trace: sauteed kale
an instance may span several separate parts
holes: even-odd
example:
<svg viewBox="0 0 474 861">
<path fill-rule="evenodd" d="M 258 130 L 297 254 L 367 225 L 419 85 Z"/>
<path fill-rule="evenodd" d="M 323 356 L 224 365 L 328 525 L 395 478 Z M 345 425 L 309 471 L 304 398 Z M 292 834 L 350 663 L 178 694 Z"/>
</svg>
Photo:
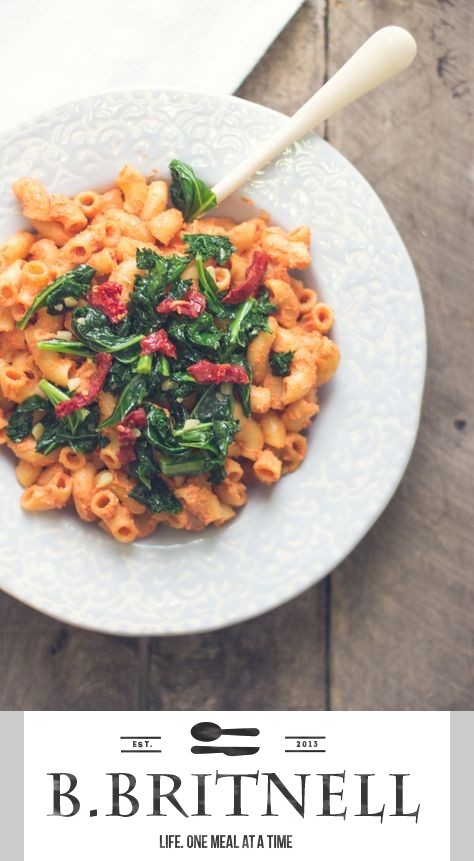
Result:
<svg viewBox="0 0 474 861">
<path fill-rule="evenodd" d="M 36 343 L 38 349 L 72 356 L 93 367 L 79 393 L 63 390 L 45 379 L 38 385 L 44 397 L 36 395 L 21 403 L 12 414 L 6 434 L 17 443 L 35 430 L 36 450 L 46 454 L 63 445 L 86 454 L 107 443 L 112 428 L 118 436 L 120 462 L 136 482 L 130 495 L 154 513 L 178 512 L 181 506 L 163 478 L 209 473 L 211 481 L 218 484 L 225 476 L 224 460 L 240 424 L 234 418 L 234 401 L 240 402 L 245 414 L 249 415 L 251 372 L 245 356 L 249 341 L 261 331 L 269 331 L 268 316 L 276 310 L 257 276 L 262 269 L 262 260 L 251 261 L 253 290 L 242 302 L 226 301 L 227 292 L 220 292 L 214 279 L 212 266 L 224 267 L 235 250 L 227 236 L 188 233 L 183 236 L 184 252 L 165 256 L 147 247 L 136 251 L 138 274 L 127 305 L 123 305 L 115 282 L 100 282 L 91 266 L 78 266 L 41 291 L 18 326 L 23 329 L 40 307 L 55 315 L 72 308 L 72 340 L 60 336 Z M 214 195 L 187 166 L 175 160 L 170 166 L 173 179 L 171 191 L 173 201 L 188 221 L 215 205 Z M 102 391 L 113 393 L 116 399 L 112 414 L 100 421 L 98 397 Z M 194 259 L 198 278 L 185 278 L 185 269 Z M 282 366 L 275 373 L 287 372 L 288 361 L 282 356 Z"/>
<path fill-rule="evenodd" d="M 80 265 L 74 269 L 61 276 L 41 291 L 18 324 L 19 329 L 24 329 L 33 315 L 42 308 L 46 307 L 49 314 L 56 316 L 65 312 L 65 299 L 70 300 L 69 308 L 73 301 L 78 299 L 85 295 L 90 286 L 95 270 L 87 265 Z"/>
<path fill-rule="evenodd" d="M 317 389 L 335 374 L 340 350 L 327 334 L 333 323 L 333 311 L 304 285 L 298 274 L 311 264 L 309 224 L 290 229 L 271 223 L 268 214 L 247 212 L 241 221 L 206 212 L 218 204 L 219 187 L 211 188 L 189 166 L 176 159 L 170 163 L 171 183 L 126 163 L 106 191 L 83 190 L 71 197 L 50 191 L 35 177 L 20 177 L 12 188 L 31 229 L 20 229 L 0 247 L 2 320 L 0 340 L 0 438 L 18 459 L 17 478 L 24 489 L 19 503 L 27 511 L 46 511 L 71 505 L 82 520 L 93 521 L 115 540 L 126 543 L 149 536 L 161 525 L 193 531 L 226 524 L 247 501 L 248 486 L 256 481 L 269 487 L 300 467 L 307 450 L 306 430 L 319 410 Z"/>
<path fill-rule="evenodd" d="M 183 214 L 185 220 L 190 221 L 217 205 L 217 201 L 214 193 L 204 182 L 196 177 L 192 167 L 176 159 L 169 164 L 172 178 L 170 192 L 173 203 Z"/>
<path fill-rule="evenodd" d="M 285 352 L 278 352 L 272 353 L 269 360 L 272 373 L 276 376 L 287 376 L 290 372 L 290 366 L 294 355 L 294 351 L 287 351 Z"/>
</svg>

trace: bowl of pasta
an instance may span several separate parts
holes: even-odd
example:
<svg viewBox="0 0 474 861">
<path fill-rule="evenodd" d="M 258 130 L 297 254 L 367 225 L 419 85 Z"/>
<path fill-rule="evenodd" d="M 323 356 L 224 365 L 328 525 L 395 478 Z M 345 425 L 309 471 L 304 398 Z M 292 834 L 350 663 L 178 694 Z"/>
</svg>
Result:
<svg viewBox="0 0 474 861">
<path fill-rule="evenodd" d="M 404 472 L 416 437 L 424 380 L 426 347 L 423 308 L 416 276 L 403 243 L 373 189 L 337 151 L 313 133 L 289 149 L 217 209 L 211 187 L 262 138 L 285 120 L 280 113 L 234 98 L 166 90 L 114 93 L 73 102 L 36 119 L 3 141 L 0 158 L 0 461 L 2 496 L 0 587 L 29 605 L 72 624 L 116 634 L 155 635 L 209 630 L 249 618 L 288 600 L 327 574 L 352 550 L 386 505 Z"/>
</svg>

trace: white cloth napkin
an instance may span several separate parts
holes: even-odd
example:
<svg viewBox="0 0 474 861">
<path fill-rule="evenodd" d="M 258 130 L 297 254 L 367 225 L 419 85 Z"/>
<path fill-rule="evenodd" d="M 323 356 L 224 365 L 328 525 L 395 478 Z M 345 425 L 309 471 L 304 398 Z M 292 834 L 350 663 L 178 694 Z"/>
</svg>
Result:
<svg viewBox="0 0 474 861">
<path fill-rule="evenodd" d="M 115 89 L 168 86 L 219 93 L 232 93 L 251 70 L 283 27 L 301 4 L 303 0 L 140 0 L 136 2 L 121 0 L 0 0 L 0 88 L 2 99 L 0 131 L 4 131 L 42 111 L 71 99 Z"/>
</svg>

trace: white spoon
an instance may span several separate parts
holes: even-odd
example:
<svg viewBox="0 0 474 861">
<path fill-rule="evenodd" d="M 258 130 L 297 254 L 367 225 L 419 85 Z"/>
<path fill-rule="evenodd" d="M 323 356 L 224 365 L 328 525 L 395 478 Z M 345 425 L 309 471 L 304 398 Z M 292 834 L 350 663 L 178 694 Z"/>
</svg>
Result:
<svg viewBox="0 0 474 861">
<path fill-rule="evenodd" d="M 259 145 L 255 151 L 245 159 L 212 188 L 217 200 L 217 204 L 221 202 L 285 149 L 318 125 L 331 117 L 342 108 L 356 100 L 396 74 L 408 67 L 416 55 L 416 42 L 409 32 L 398 26 L 389 26 L 379 30 L 369 38 L 320 90 L 307 101 L 270 139 Z"/>
</svg>

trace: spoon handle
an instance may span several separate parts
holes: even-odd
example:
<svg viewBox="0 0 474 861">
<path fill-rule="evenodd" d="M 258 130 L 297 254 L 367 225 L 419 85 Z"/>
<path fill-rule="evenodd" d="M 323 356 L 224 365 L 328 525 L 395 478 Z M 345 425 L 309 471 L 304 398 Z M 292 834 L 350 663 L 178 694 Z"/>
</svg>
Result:
<svg viewBox="0 0 474 861">
<path fill-rule="evenodd" d="M 239 729 L 225 729 L 221 730 L 221 735 L 244 736 L 256 736 L 260 734 L 260 731 L 256 728 L 241 728 Z"/>
<path fill-rule="evenodd" d="M 219 203 L 227 197 L 282 151 L 316 126 L 328 119 L 341 109 L 356 100 L 410 65 L 416 54 L 416 42 L 409 32 L 399 26 L 389 26 L 379 30 L 370 37 L 337 72 L 269 139 L 263 143 L 250 155 L 221 180 L 212 189 Z"/>
</svg>

